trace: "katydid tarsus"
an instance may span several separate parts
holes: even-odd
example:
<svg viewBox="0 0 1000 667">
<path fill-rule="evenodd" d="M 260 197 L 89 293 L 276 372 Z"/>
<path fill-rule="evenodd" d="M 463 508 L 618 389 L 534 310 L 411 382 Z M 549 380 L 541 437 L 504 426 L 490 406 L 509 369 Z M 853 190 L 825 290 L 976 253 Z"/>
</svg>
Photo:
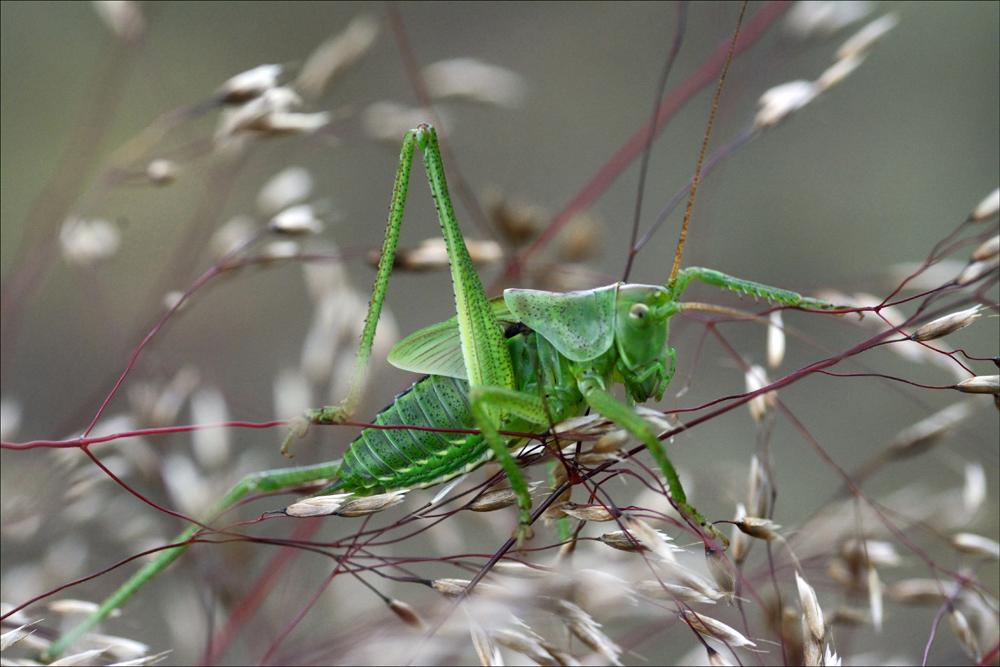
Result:
<svg viewBox="0 0 1000 667">
<path fill-rule="evenodd" d="M 363 495 L 438 484 L 474 469 L 494 457 L 503 467 L 518 498 L 518 542 L 531 538 L 531 501 L 527 484 L 509 450 L 525 438 L 501 436 L 500 431 L 544 434 L 554 423 L 592 409 L 645 443 L 663 475 L 673 503 L 713 537 L 722 538 L 688 501 L 676 471 L 651 425 L 612 394 L 615 383 L 623 383 L 629 404 L 661 397 L 675 370 L 675 351 L 668 346 L 668 318 L 686 308 L 715 309 L 701 304 L 686 304 L 676 300 L 693 279 L 795 307 L 830 309 L 836 305 L 695 266 L 678 271 L 672 284 L 662 286 L 619 283 L 571 294 L 509 288 L 502 297 L 488 299 L 466 248 L 449 197 L 435 131 L 425 124 L 406 134 L 402 148 L 382 256 L 349 393 L 342 405 L 308 411 L 286 440 L 284 447 L 306 423 L 329 424 L 347 419 L 356 408 L 395 253 L 414 153 L 422 155 L 448 249 L 457 309 L 456 318 L 411 334 L 394 348 L 388 359 L 400 368 L 428 374 L 377 416 L 375 425 L 427 427 L 458 432 L 366 428 L 341 461 L 297 468 L 262 472 L 246 477 L 217 504 L 213 517 L 249 494 L 280 490 L 327 479 L 336 480 L 320 494 L 338 491 Z M 125 601 L 184 551 L 186 544 L 160 554 L 103 603 L 100 609 L 49 651 L 55 655 Z M 202 529 L 194 524 L 174 541 L 185 544 Z M 479 435 L 461 432 L 476 429 Z"/>
</svg>

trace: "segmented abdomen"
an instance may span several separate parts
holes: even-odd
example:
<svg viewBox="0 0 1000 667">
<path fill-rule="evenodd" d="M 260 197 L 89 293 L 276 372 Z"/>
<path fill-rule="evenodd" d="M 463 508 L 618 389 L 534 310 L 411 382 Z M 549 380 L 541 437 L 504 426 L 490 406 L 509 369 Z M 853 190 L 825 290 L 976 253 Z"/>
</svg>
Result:
<svg viewBox="0 0 1000 667">
<path fill-rule="evenodd" d="M 480 434 L 449 433 L 408 429 L 383 429 L 369 428 L 364 430 L 345 455 L 339 474 L 342 483 L 335 485 L 346 491 L 375 492 L 397 488 L 425 487 L 440 483 L 473 469 L 489 458 L 493 454 Z M 402 426 L 465 430 L 476 429 L 467 398 L 469 385 L 465 381 L 443 376 L 431 375 L 421 379 L 377 415 L 373 423 L 382 426 Z"/>
</svg>

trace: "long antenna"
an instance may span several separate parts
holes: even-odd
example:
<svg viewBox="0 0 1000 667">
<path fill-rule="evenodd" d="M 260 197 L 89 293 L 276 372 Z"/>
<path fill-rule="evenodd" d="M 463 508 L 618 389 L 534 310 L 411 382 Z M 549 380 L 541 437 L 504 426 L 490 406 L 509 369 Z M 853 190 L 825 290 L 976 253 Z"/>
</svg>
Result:
<svg viewBox="0 0 1000 667">
<path fill-rule="evenodd" d="M 718 106 L 719 101 L 729 67 L 735 50 L 746 9 L 748 3 L 744 1 L 724 68 L 718 86 L 694 177 L 692 183 L 691 189 L 674 263 L 666 286 L 669 290 L 674 287 L 679 268 L 694 200 L 704 159 L 706 152 L 710 134 Z"/>
</svg>

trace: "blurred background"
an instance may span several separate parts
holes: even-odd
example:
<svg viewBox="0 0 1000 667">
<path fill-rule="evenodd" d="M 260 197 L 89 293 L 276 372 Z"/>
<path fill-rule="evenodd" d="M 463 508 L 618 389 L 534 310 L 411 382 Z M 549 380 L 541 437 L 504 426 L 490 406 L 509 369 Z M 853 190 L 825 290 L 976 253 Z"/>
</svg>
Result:
<svg viewBox="0 0 1000 667">
<path fill-rule="evenodd" d="M 406 66 L 469 57 L 514 73 L 517 83 L 493 104 L 444 99 L 438 107 L 457 168 L 484 209 L 499 196 L 510 206 L 531 209 L 541 228 L 648 118 L 675 27 L 676 7 L 668 4 L 431 3 L 398 7 L 413 50 L 403 55 L 380 3 L 282 3 L 141 4 L 144 42 L 127 48 L 89 3 L 3 3 L 0 9 L 2 236 L 0 263 L 4 288 L 3 441 L 68 438 L 84 430 L 142 339 L 165 308 L 167 291 L 183 291 L 218 259 L 218 230 L 238 216 L 257 229 L 275 214 L 260 203 L 261 189 L 278 173 L 295 166 L 311 174 L 310 202 L 325 229 L 297 246 L 324 261 L 277 261 L 228 273 L 202 288 L 154 339 L 104 414 L 120 431 L 154 425 L 136 415 L 158 414 L 162 425 L 215 421 L 200 414 L 256 423 L 284 417 L 289 394 L 314 407 L 338 400 L 342 379 L 302 386 L 303 345 L 317 324 L 316 282 L 340 280 L 327 274 L 304 281 L 303 265 L 342 269 L 363 307 L 375 274 L 363 258 L 381 245 L 401 136 L 378 139 L 377 102 L 418 107 Z M 875 5 L 871 17 L 893 10 L 901 21 L 847 80 L 727 160 L 699 189 L 683 265 L 698 265 L 810 294 L 822 289 L 887 296 L 901 280 L 900 264 L 922 261 L 998 183 L 998 7 L 997 3 Z M 3 602 L 19 602 L 172 536 L 179 527 L 107 481 L 77 451 L 3 451 Z M 331 122 L 318 133 L 249 140 L 239 148 L 212 147 L 220 112 L 198 114 L 159 136 L 165 114 L 208 100 L 228 78 L 264 63 L 283 64 L 282 81 L 292 81 L 317 46 L 367 15 L 378 34 L 354 64 L 305 105 L 304 112 L 329 111 Z M 812 376 L 780 395 L 825 450 L 847 471 L 907 426 L 958 400 L 955 396 L 877 380 Z M 146 452 L 143 464 L 114 449 L 138 490 L 180 511 L 195 513 L 245 472 L 284 465 L 277 451 L 284 429 L 231 429 L 213 459 L 185 434 L 116 442 Z M 588 220 L 559 236 L 525 271 L 529 281 L 564 280 L 565 289 L 610 283 L 623 277 L 636 198 L 639 162 L 635 162 L 587 209 Z M 731 68 L 711 141 L 716 148 L 739 134 L 761 93 L 780 83 L 819 77 L 853 27 L 828 40 L 796 41 L 778 23 Z M 695 505 L 708 516 L 729 518 L 754 445 L 754 423 L 741 408 L 679 439 L 670 456 L 691 478 Z M 971 529 L 997 535 L 997 413 L 985 397 L 952 441 L 871 481 L 873 496 L 916 482 L 933 492 L 962 486 L 965 461 L 979 462 L 987 472 L 989 502 Z M 695 169 L 715 84 L 695 95 L 657 140 L 651 157 L 641 224 L 644 231 Z M 743 391 L 743 371 L 691 318 L 672 325 L 679 371 L 663 402 L 687 407 Z M 792 428 L 779 423 L 775 436 L 779 523 L 792 527 L 816 511 L 841 482 Z M 155 609 L 134 602 L 113 632 L 178 652 L 169 661 L 197 661 L 205 639 L 182 602 L 170 602 L 161 581 Z M 449 274 L 401 272 L 390 285 L 387 307 L 401 336 L 454 315 Z M 804 337 L 790 342 L 784 373 L 871 336 L 845 319 L 788 312 L 784 320 Z M 733 2 L 691 6 L 684 42 L 667 91 L 698 67 L 736 25 Z M 676 213 L 639 254 L 630 281 L 662 284 L 670 272 L 681 216 Z M 933 385 L 955 383 L 954 373 L 876 350 L 843 372 L 875 371 Z M 117 244 L 107 255 L 90 260 L 67 252 L 64 219 L 105 220 Z M 422 169 L 416 168 L 402 241 L 408 248 L 439 234 Z M 315 573 L 284 593 L 289 614 L 227 654 L 225 660 L 260 659 L 260 637 L 276 635 L 323 578 Z M 358 418 L 365 420 L 414 379 L 379 363 Z M 357 432 L 330 428 L 298 446 L 296 464 L 338 458 Z M 995 312 L 947 341 L 979 358 L 997 355 Z M 750 323 L 724 326 L 725 339 L 750 363 L 764 363 L 764 330 Z M 161 156 L 175 162 L 175 178 L 161 187 L 142 176 L 146 164 Z M 125 577 L 114 572 L 69 593 L 98 601 Z M 168 464 L 187 471 L 196 491 L 187 496 L 155 473 Z M 688 298 L 740 307 L 742 302 L 711 288 L 693 288 Z M 481 550 L 490 552 L 513 518 L 499 515 Z M 467 237 L 485 238 L 468 211 L 457 204 Z M 243 546 L 238 558 L 264 558 L 263 547 Z M 500 277 L 500 266 L 480 270 L 487 287 Z M 225 411 L 196 412 L 207 395 Z M 330 363 L 331 375 L 351 360 L 341 351 Z M 978 374 L 996 373 L 993 364 L 971 363 Z M 687 396 L 673 394 L 694 374 Z M 357 324 L 364 311 L 340 311 Z M 955 254 L 960 270 L 969 252 Z M 997 589 L 995 571 L 984 582 Z"/>
</svg>

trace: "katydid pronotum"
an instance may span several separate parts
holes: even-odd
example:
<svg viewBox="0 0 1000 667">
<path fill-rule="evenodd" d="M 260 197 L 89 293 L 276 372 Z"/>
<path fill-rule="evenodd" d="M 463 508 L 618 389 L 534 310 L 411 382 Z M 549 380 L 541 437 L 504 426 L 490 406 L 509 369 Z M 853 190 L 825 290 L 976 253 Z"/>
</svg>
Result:
<svg viewBox="0 0 1000 667">
<path fill-rule="evenodd" d="M 285 440 L 285 452 L 292 438 L 306 423 L 329 424 L 348 419 L 357 406 L 396 249 L 415 150 L 422 155 L 448 251 L 457 307 L 457 317 L 411 334 L 393 349 L 388 360 L 400 368 L 426 374 L 373 420 L 377 426 L 412 426 L 452 430 L 456 432 L 366 428 L 341 460 L 317 465 L 261 472 L 247 476 L 218 503 L 211 516 L 218 515 L 248 494 L 282 490 L 324 480 L 336 480 L 317 495 L 340 491 L 362 496 L 394 490 L 436 485 L 471 470 L 494 458 L 501 464 L 516 495 L 519 519 L 515 535 L 519 543 L 532 537 L 529 488 L 509 449 L 525 439 L 520 436 L 503 436 L 500 432 L 545 434 L 553 424 L 592 409 L 645 443 L 661 472 L 673 503 L 712 537 L 725 540 L 688 501 L 679 478 L 651 424 L 612 394 L 616 382 L 624 385 L 629 404 L 661 397 L 675 370 L 675 351 L 668 346 L 668 318 L 684 309 L 719 309 L 701 304 L 686 304 L 676 300 L 693 279 L 796 307 L 831 310 L 835 304 L 696 267 L 679 270 L 666 286 L 618 283 L 585 291 L 560 293 L 508 288 L 502 297 L 488 299 L 467 250 L 450 201 L 435 130 L 426 124 L 407 133 L 402 147 L 383 250 L 360 349 L 347 398 L 341 405 L 308 411 Z M 116 590 L 93 615 L 67 634 L 48 651 L 53 656 L 94 626 L 184 552 L 187 544 L 163 552 Z M 203 528 L 194 524 L 175 539 L 178 544 L 186 543 Z"/>
</svg>

